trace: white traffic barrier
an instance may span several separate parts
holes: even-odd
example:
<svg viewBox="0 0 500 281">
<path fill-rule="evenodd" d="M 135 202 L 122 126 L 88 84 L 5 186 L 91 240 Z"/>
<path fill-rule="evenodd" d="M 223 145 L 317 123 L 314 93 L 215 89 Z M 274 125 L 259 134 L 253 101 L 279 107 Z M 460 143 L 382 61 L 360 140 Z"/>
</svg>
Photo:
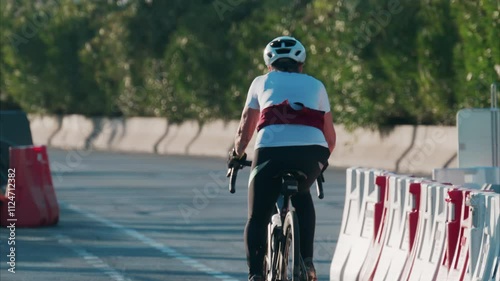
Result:
<svg viewBox="0 0 500 281">
<path fill-rule="evenodd" d="M 357 280 L 362 263 L 367 253 L 371 240 L 375 237 L 374 233 L 378 230 L 379 224 L 378 217 L 376 217 L 376 212 L 381 209 L 381 196 L 385 191 L 385 177 L 380 176 L 385 172 L 380 170 L 357 168 L 349 168 L 346 172 L 346 192 L 342 223 L 338 241 L 332 261 L 330 271 L 330 281 L 353 281 Z M 379 181 L 380 188 L 376 183 L 377 178 Z"/>
<path fill-rule="evenodd" d="M 434 280 L 444 248 L 446 240 L 446 226 L 448 211 L 445 200 L 449 186 L 444 185 L 432 182 L 421 182 L 421 188 L 419 217 L 415 242 L 411 251 L 409 259 L 404 268 L 399 280 L 418 281 L 427 281 Z"/>
<path fill-rule="evenodd" d="M 330 269 L 330 281 L 342 281 L 344 273 L 351 252 L 352 244 L 349 242 L 350 238 L 354 236 L 356 232 L 353 228 L 357 228 L 360 218 L 360 207 L 363 194 L 363 190 L 362 186 L 364 178 L 360 174 L 365 169 L 357 168 L 348 168 L 346 171 L 346 191 L 343 215 L 339 236 Z"/>
<path fill-rule="evenodd" d="M 498 280 L 499 276 L 498 272 L 498 267 L 500 251 L 500 195 L 490 192 L 479 192 L 477 193 L 471 193 L 469 201 L 471 216 L 471 234 L 469 247 L 470 257 L 470 278 L 474 281 L 485 281 Z"/>
<path fill-rule="evenodd" d="M 478 263 L 482 264 L 485 260 L 481 253 L 483 253 L 483 246 L 487 245 L 491 239 L 491 234 L 488 230 L 487 224 L 485 221 L 487 216 L 486 197 L 489 194 L 485 192 L 472 192 L 467 200 L 467 206 L 468 204 L 471 218 L 470 240 L 469 247 L 469 263 L 470 267 L 469 273 L 471 278 L 476 274 L 476 270 Z"/>
<path fill-rule="evenodd" d="M 395 193 L 395 189 L 397 177 L 396 175 L 391 175 L 386 178 L 385 192 L 382 195 L 381 201 L 379 204 L 379 210 L 374 210 L 381 215 L 376 214 L 376 217 L 380 217 L 380 222 L 378 230 L 374 235 L 374 239 L 370 239 L 370 244 L 359 274 L 358 280 L 368 281 L 373 279 L 383 246 L 387 231 L 391 201 L 390 195 L 391 193 L 390 189 L 392 189 L 392 193 Z"/>
<path fill-rule="evenodd" d="M 482 188 L 482 190 L 488 191 L 492 191 L 500 194 L 500 184 L 484 184 Z"/>
<path fill-rule="evenodd" d="M 432 177 L 435 181 L 443 183 L 452 183 L 452 184 L 474 189 L 479 189 L 485 184 L 500 184 L 500 167 L 472 167 L 468 168 L 447 168 L 433 169 L 433 173 Z"/>
<path fill-rule="evenodd" d="M 410 253 L 418 221 L 418 217 L 412 219 L 412 216 L 418 215 L 419 204 L 420 200 L 420 183 L 417 183 L 418 179 L 410 177 L 390 176 L 388 182 L 389 182 L 388 189 L 388 213 L 385 238 L 383 242 L 383 246 L 376 269 L 374 276 L 372 280 L 379 281 L 386 281 L 391 280 L 398 281 L 403 270 Z"/>
</svg>

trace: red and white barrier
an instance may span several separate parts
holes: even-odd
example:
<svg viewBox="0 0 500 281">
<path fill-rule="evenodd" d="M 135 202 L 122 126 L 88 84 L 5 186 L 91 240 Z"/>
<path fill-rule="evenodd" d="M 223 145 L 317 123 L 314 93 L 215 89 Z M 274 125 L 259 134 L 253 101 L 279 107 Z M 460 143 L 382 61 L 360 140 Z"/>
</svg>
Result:
<svg viewBox="0 0 500 281">
<path fill-rule="evenodd" d="M 420 183 L 418 183 L 416 178 L 396 176 L 389 177 L 388 195 L 388 213 L 385 240 L 384 238 L 383 246 L 376 269 L 373 276 L 373 280 L 378 281 L 386 281 L 391 280 L 398 281 L 406 263 L 409 257 L 413 242 L 415 237 L 418 220 L 418 214 L 420 198 Z"/>
<path fill-rule="evenodd" d="M 47 153 L 45 146 L 25 146 L 21 147 L 10 147 L 10 168 L 15 170 L 15 176 L 13 184 L 7 186 L 5 197 L 10 198 L 15 198 L 13 208 L 13 212 L 8 214 L 10 219 L 16 219 L 16 227 L 33 227 L 57 224 L 59 217 L 59 208 L 52 181 Z M 1 223 L 2 226 L 8 225 L 7 220 L 7 209 L 3 208 Z"/>
<path fill-rule="evenodd" d="M 370 243 L 366 257 L 360 270 L 358 280 L 372 280 L 376 270 L 387 232 L 387 228 L 389 212 L 389 209 L 391 201 L 390 195 L 391 193 L 390 188 L 394 189 L 396 179 L 392 174 L 384 179 L 380 178 L 376 178 L 381 184 L 383 180 L 385 184 L 385 191 L 380 193 L 381 197 L 380 202 L 376 203 L 376 216 L 380 218 L 379 223 L 378 231 L 373 233 L 373 239 L 370 239 Z"/>
<path fill-rule="evenodd" d="M 380 214 L 383 195 L 385 192 L 385 177 L 379 177 L 385 171 L 359 168 L 348 168 L 346 174 L 346 194 L 342 224 L 336 249 L 332 261 L 330 271 L 330 281 L 342 281 L 357 280 L 359 272 L 363 263 L 362 262 L 369 248 L 370 243 L 378 230 L 380 223 Z M 381 182 L 376 183 L 377 176 Z"/>
<path fill-rule="evenodd" d="M 410 262 L 406 264 L 400 280 L 423 281 L 427 281 L 434 280 L 444 248 L 446 240 L 446 222 L 448 210 L 445 205 L 445 196 L 449 186 L 443 185 L 437 183 L 421 182 L 421 188 L 419 218 L 415 243 L 410 255 Z"/>
<path fill-rule="evenodd" d="M 330 280 L 387 281 L 500 281 L 500 194 L 495 193 L 495 185 L 488 190 L 474 190 L 417 178 L 397 175 L 374 170 L 353 168 L 348 171 L 347 193 L 341 232 L 337 248 L 332 262 Z"/>
<path fill-rule="evenodd" d="M 447 239 L 441 261 L 436 280 L 462 281 L 466 281 L 470 280 L 470 275 L 466 274 L 468 270 L 469 260 L 470 226 L 471 222 L 469 214 L 469 208 L 466 204 L 466 200 L 470 194 L 470 190 L 464 189 L 453 188 L 448 191 L 448 197 L 446 201 L 449 210 L 448 214 L 447 229 Z"/>
</svg>

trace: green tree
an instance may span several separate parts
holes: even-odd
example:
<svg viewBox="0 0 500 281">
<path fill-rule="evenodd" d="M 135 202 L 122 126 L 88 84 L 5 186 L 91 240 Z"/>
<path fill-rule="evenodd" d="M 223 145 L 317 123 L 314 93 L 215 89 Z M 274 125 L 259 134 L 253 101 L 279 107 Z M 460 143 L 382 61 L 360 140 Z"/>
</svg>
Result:
<svg viewBox="0 0 500 281">
<path fill-rule="evenodd" d="M 448 50 L 454 57 L 453 65 L 456 73 L 455 83 L 453 88 L 456 94 L 456 108 L 471 107 L 484 107 L 489 105 L 489 88 L 491 83 L 495 81 L 500 82 L 500 34 L 498 30 L 500 29 L 500 5 L 498 1 L 484 0 L 473 1 L 457 0 L 451 6 L 451 10 L 459 36 L 458 42 L 453 48 Z"/>
<path fill-rule="evenodd" d="M 0 18 L 2 29 L 0 36 L 0 94 L 1 108 L 20 106 L 26 111 L 59 114 L 150 116 L 166 117 L 172 123 L 194 118 L 202 123 L 219 117 L 226 120 L 238 118 L 249 86 L 253 78 L 266 72 L 261 50 L 273 38 L 280 35 L 293 35 L 305 44 L 308 54 L 305 71 L 323 81 L 330 95 L 335 121 L 351 128 L 362 126 L 374 128 L 404 124 L 454 124 L 456 110 L 465 107 L 486 107 L 489 103 L 488 89 L 491 82 L 500 80 L 500 50 L 498 38 L 500 7 L 494 1 L 440 0 L 373 0 L 361 1 L 339 0 L 248 1 L 220 0 L 185 1 L 134 0 L 90 1 L 55 0 L 40 1 L 2 0 Z"/>
<path fill-rule="evenodd" d="M 10 43 L 2 45 L 2 54 L 5 58 L 2 70 L 2 76 L 5 81 L 5 90 L 26 110 L 30 112 L 42 112 L 60 114 L 66 114 L 75 113 L 89 115 L 106 115 L 115 112 L 112 101 L 118 89 L 113 87 L 101 75 L 105 61 L 105 54 L 98 59 L 92 60 L 95 54 L 91 54 L 92 44 L 96 45 L 103 31 L 101 24 L 102 15 L 106 14 L 117 5 L 102 4 L 98 5 L 86 2 L 77 2 L 68 0 L 33 2 L 6 1 L 2 10 L 6 20 L 11 26 L 4 36 L 8 38 Z M 106 48 L 105 42 L 99 42 L 99 48 Z"/>
</svg>

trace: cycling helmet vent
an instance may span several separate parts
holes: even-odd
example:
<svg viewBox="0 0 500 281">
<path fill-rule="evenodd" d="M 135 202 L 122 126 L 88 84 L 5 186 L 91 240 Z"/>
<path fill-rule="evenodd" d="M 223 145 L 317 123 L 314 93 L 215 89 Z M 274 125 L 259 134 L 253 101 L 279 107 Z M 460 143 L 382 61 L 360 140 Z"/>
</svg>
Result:
<svg viewBox="0 0 500 281">
<path fill-rule="evenodd" d="M 295 46 L 297 42 L 295 40 L 287 39 L 278 39 L 276 40 L 275 40 L 270 43 L 271 47 L 275 48 L 284 47 L 291 47 Z"/>
<path fill-rule="evenodd" d="M 280 48 L 282 49 L 277 49 L 276 52 L 278 54 L 286 54 L 290 53 L 291 49 L 287 48 Z"/>
<path fill-rule="evenodd" d="M 288 36 L 282 36 L 276 38 L 269 42 L 264 50 L 263 55 L 264 60 L 267 66 L 271 65 L 277 60 L 283 58 L 288 58 L 300 63 L 304 63 L 306 58 L 306 51 L 304 46 L 296 39 L 292 37 Z"/>
</svg>

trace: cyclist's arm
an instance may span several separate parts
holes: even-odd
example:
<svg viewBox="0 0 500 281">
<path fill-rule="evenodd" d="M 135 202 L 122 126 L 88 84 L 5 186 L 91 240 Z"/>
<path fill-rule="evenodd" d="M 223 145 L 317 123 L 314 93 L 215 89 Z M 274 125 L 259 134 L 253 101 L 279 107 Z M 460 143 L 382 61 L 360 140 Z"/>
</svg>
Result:
<svg viewBox="0 0 500 281">
<path fill-rule="evenodd" d="M 235 146 L 235 151 L 237 155 L 242 155 L 247 147 L 253 135 L 259 119 L 260 113 L 260 109 L 255 109 L 245 106 L 242 113 L 240 122 L 239 127 L 236 134 L 234 148 Z"/>
<path fill-rule="evenodd" d="M 331 111 L 327 112 L 324 116 L 324 126 L 323 131 L 326 141 L 327 141 L 330 152 L 331 154 L 334 149 L 336 145 L 336 134 L 333 122 Z"/>
</svg>

